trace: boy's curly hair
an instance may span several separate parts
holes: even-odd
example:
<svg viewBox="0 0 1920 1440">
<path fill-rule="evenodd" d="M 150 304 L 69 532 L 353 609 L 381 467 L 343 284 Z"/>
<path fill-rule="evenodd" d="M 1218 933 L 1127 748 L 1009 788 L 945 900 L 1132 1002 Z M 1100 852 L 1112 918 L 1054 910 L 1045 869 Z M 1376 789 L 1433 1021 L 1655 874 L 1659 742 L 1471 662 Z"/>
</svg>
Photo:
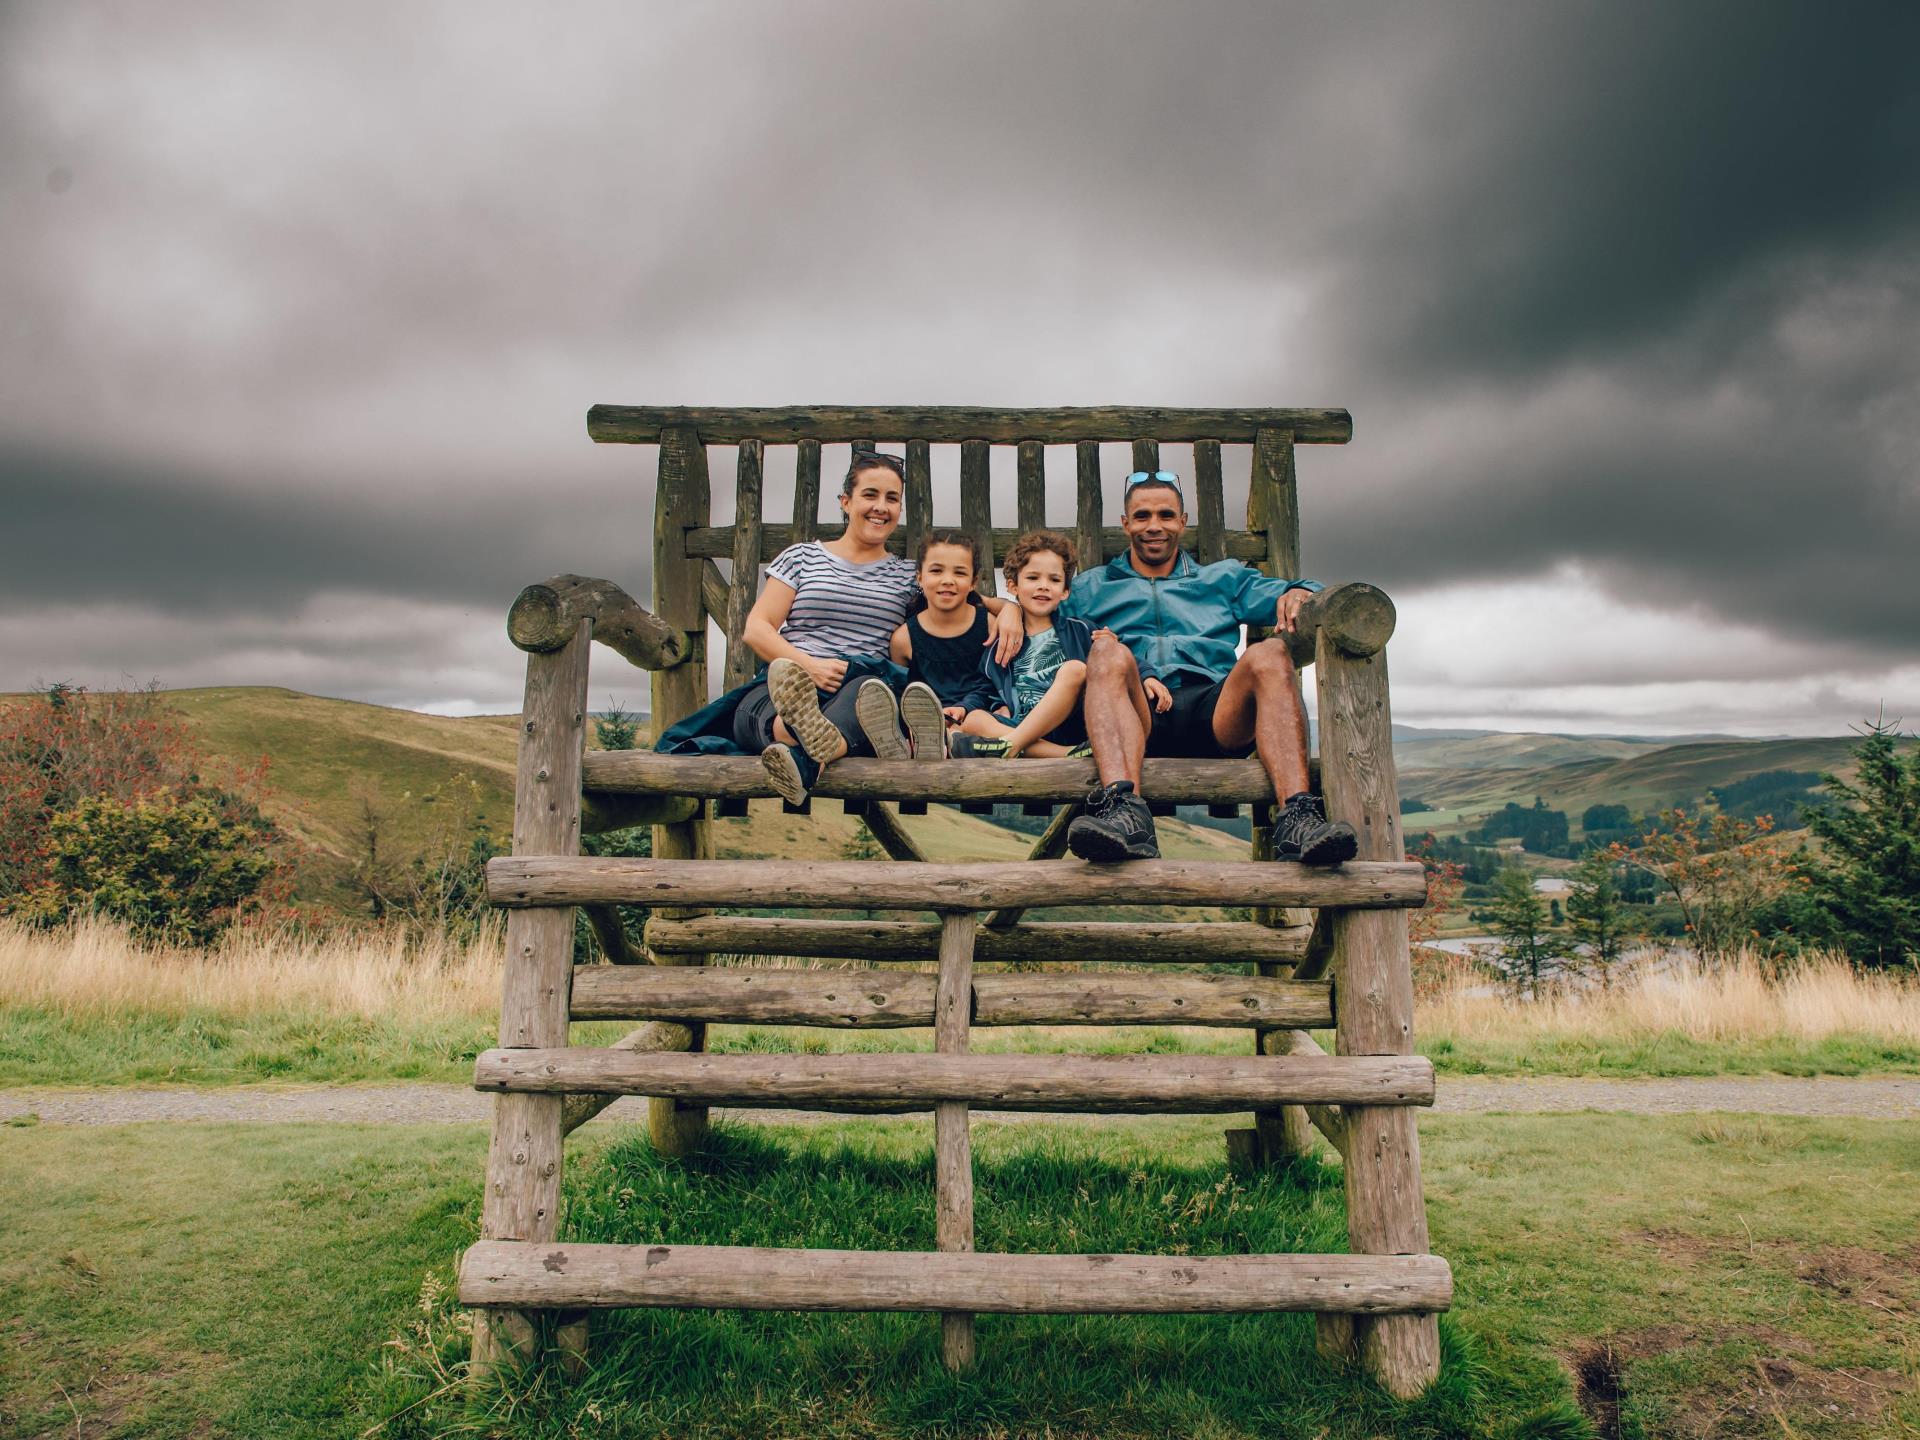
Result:
<svg viewBox="0 0 1920 1440">
<path fill-rule="evenodd" d="M 1043 529 L 1025 533 L 1016 540 L 1008 552 L 1004 564 L 1004 572 L 1009 584 L 1015 583 L 1022 567 L 1035 553 L 1050 552 L 1062 559 L 1065 580 L 1070 584 L 1078 568 L 1077 553 L 1073 541 L 1063 534 Z"/>
</svg>

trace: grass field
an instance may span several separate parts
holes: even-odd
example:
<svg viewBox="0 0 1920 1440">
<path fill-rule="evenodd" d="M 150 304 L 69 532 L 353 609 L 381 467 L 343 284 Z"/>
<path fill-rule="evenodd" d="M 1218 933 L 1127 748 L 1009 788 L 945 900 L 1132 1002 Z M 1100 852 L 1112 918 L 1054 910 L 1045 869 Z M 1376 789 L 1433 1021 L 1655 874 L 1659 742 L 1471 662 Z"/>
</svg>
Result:
<svg viewBox="0 0 1920 1440">
<path fill-rule="evenodd" d="M 562 1394 L 546 1379 L 517 1391 L 449 1392 L 467 1341 L 447 1292 L 454 1259 L 475 1233 L 484 1138 L 478 1128 L 147 1126 L 110 1130 L 0 1128 L 0 1186 L 18 1198 L 0 1235 L 0 1434 L 36 1436 L 1144 1436 L 1831 1437 L 1920 1436 L 1913 1313 L 1920 1300 L 1911 1177 L 1920 1166 L 1920 1137 L 1909 1124 L 1732 1118 L 1427 1117 L 1421 1121 L 1433 1243 L 1457 1274 L 1444 1381 L 1424 1403 L 1403 1408 L 1315 1358 L 1306 1317 L 982 1318 L 979 1375 L 958 1383 L 939 1370 L 934 1324 L 927 1317 L 627 1312 L 596 1320 L 592 1377 Z M 979 1125 L 981 1248 L 1224 1252 L 1340 1247 L 1338 1171 L 1238 1180 L 1221 1169 L 1218 1119 Z M 587 1131 L 570 1151 L 565 1238 L 916 1247 L 931 1239 L 931 1156 L 924 1119 L 724 1131 L 710 1156 L 686 1165 L 658 1161 L 634 1135 Z"/>
<path fill-rule="evenodd" d="M 501 950 L 492 936 L 467 947 L 409 943 L 397 932 L 305 940 L 270 934 L 243 934 L 216 952 L 146 948 L 105 924 L 47 934 L 0 922 L 0 1085 L 208 1084 L 416 1079 L 463 1083 L 496 1031 Z M 1775 979 L 1751 962 L 1716 973 L 1648 971 L 1604 995 L 1521 1005 L 1481 991 L 1451 990 L 1422 1001 L 1416 1013 L 1416 1041 L 1443 1073 L 1655 1075 L 1762 1073 L 1843 1075 L 1920 1069 L 1920 982 L 1869 978 L 1831 962 Z M 978 1031 L 975 1049 L 1248 1052 L 1250 1031 L 1191 1028 L 1027 1027 Z M 827 1031 L 715 1026 L 709 1043 L 721 1050 L 887 1050 L 931 1047 L 927 1030 Z M 602 1021 L 574 1027 L 575 1043 L 605 1043 L 629 1027 Z"/>
</svg>

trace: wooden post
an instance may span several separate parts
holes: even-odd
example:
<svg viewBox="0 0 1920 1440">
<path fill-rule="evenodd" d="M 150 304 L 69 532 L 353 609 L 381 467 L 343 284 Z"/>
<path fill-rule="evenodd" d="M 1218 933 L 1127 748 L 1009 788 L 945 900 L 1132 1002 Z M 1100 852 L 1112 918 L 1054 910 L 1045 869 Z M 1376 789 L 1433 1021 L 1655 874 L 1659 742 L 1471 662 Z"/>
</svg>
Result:
<svg viewBox="0 0 1920 1440">
<path fill-rule="evenodd" d="M 581 620 L 572 640 L 557 650 L 529 653 L 517 767 L 513 843 L 515 855 L 578 855 L 581 776 L 587 706 L 591 620 Z M 483 1200 L 481 1238 L 547 1242 L 556 1238 L 562 1151 L 563 1095 L 502 1095 L 496 1100 Z M 501 1048 L 548 1049 L 567 1046 L 574 921 L 573 907 L 559 906 L 515 911 L 508 917 L 500 1033 Z M 471 1371 L 478 1375 L 499 1364 L 523 1364 L 534 1358 L 538 1341 L 533 1312 L 483 1311 L 476 1313 Z"/>
<path fill-rule="evenodd" d="M 1076 446 L 1076 541 L 1080 571 L 1096 569 L 1104 563 L 1103 546 L 1104 500 L 1102 492 L 1100 448 L 1097 442 L 1085 441 Z"/>
<path fill-rule="evenodd" d="M 1224 492 L 1220 442 L 1216 440 L 1194 441 L 1194 486 L 1196 513 L 1195 558 L 1202 565 L 1225 559 L 1224 536 Z"/>
<path fill-rule="evenodd" d="M 1404 859 L 1392 742 L 1385 650 L 1364 657 L 1347 654 L 1321 629 L 1316 657 L 1323 785 L 1328 814 L 1356 827 L 1360 860 Z M 1416 1122 L 1403 1108 L 1344 1106 L 1346 1196 L 1350 1246 L 1356 1254 L 1424 1254 L 1429 1244 Z M 1343 909 L 1332 912 L 1338 1053 L 1357 1057 L 1413 1054 L 1413 997 L 1406 912 Z M 1349 1322 L 1358 1357 L 1384 1388 L 1403 1399 L 1418 1395 L 1438 1374 L 1437 1322 L 1432 1315 L 1410 1314 Z M 1322 1348 L 1338 1347 L 1346 1338 L 1338 1326 L 1321 1328 Z"/>
<path fill-rule="evenodd" d="M 817 531 L 821 472 L 821 446 L 818 440 L 800 440 L 796 447 L 796 463 L 792 526 L 792 542 L 801 543 L 813 539 Z"/>
<path fill-rule="evenodd" d="M 1291 431 L 1264 429 L 1257 432 L 1251 460 L 1247 528 L 1265 535 L 1268 554 L 1259 568 L 1277 578 L 1300 578 L 1300 529 L 1294 457 L 1294 437 Z M 1303 1107 L 1291 1106 L 1255 1115 L 1261 1153 L 1270 1164 L 1310 1153 L 1313 1147 L 1311 1120 Z M 1268 925 L 1292 926 L 1313 923 L 1312 911 L 1258 908 L 1253 919 Z M 1285 1055 L 1292 1049 L 1287 1032 L 1254 1031 L 1255 1053 Z M 1257 822 L 1252 845 L 1252 859 L 1271 859 L 1270 835 Z M 1256 964 L 1258 974 L 1283 978 L 1293 974 L 1290 965 Z M 1266 632 L 1249 626 L 1248 643 L 1255 643 Z M 1201 460 L 1201 447 L 1196 444 L 1196 462 Z M 1217 451 L 1213 458 L 1217 473 Z"/>
<path fill-rule="evenodd" d="M 969 1111 L 965 1102 L 935 1105 L 936 1212 L 936 1241 L 939 1251 L 970 1252 L 974 1249 L 973 1190 Z M 943 913 L 935 1013 L 936 1051 L 942 1054 L 965 1054 L 968 1049 L 971 1018 L 973 946 L 977 917 L 973 911 Z M 941 1313 L 942 1358 L 949 1371 L 962 1372 L 973 1368 L 976 1356 L 974 1317 L 968 1312 Z"/>
<path fill-rule="evenodd" d="M 758 657 L 743 640 L 744 624 L 758 593 L 762 524 L 762 443 L 751 439 L 742 441 L 738 448 L 732 582 L 723 614 L 727 643 L 724 678 L 727 689 L 746 682 L 758 672 Z"/>
<path fill-rule="evenodd" d="M 975 586 L 982 595 L 996 594 L 994 554 L 990 507 L 990 447 L 986 441 L 963 441 L 961 449 L 961 527 L 974 537 L 981 554 L 981 563 Z"/>
<path fill-rule="evenodd" d="M 1132 463 L 1134 471 L 1154 472 L 1160 468 L 1159 443 L 1157 439 L 1145 438 L 1135 438 L 1132 443 Z"/>
<path fill-rule="evenodd" d="M 1017 447 L 1017 515 L 1019 528 L 1024 532 L 1045 526 L 1045 446 L 1038 440 L 1020 441 Z"/>
<path fill-rule="evenodd" d="M 652 673 L 652 723 L 656 734 L 707 703 L 706 608 L 702 599 L 700 562 L 687 553 L 686 530 L 710 523 L 710 489 L 706 450 L 697 431 L 674 426 L 661 432 L 654 535 L 654 611 L 663 621 L 687 633 L 693 640 L 688 659 L 675 667 Z M 649 1132 L 655 1148 L 665 1155 L 684 1155 L 697 1148 L 706 1134 L 707 1109 L 657 1097 L 649 1102 Z M 653 853 L 658 858 L 705 859 L 712 856 L 711 826 L 702 816 L 687 821 L 654 826 Z M 688 1026 L 692 1051 L 705 1049 L 705 1026 Z M 707 912 L 695 909 L 663 909 L 655 912 L 670 918 L 690 918 Z M 705 955 L 674 956 L 669 963 L 704 964 Z M 814 449 L 814 481 L 818 481 L 818 446 Z"/>
<path fill-rule="evenodd" d="M 920 541 L 932 527 L 932 487 L 929 443 L 923 440 L 908 440 L 905 453 L 904 502 L 903 530 L 905 538 L 905 553 L 908 559 L 916 558 Z"/>
</svg>

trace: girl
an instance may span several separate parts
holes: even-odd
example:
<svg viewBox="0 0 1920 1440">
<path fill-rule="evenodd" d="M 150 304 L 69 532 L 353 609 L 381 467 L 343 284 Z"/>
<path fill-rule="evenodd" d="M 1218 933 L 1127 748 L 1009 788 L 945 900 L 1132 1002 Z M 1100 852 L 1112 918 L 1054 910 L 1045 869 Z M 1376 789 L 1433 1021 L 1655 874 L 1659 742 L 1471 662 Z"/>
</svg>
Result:
<svg viewBox="0 0 1920 1440">
<path fill-rule="evenodd" d="M 947 725 L 961 723 L 970 709 L 990 709 L 996 694 L 980 663 L 991 629 L 986 610 L 975 603 L 975 579 L 979 564 L 975 538 L 965 531 L 939 529 L 924 535 L 918 552 L 918 583 L 927 608 L 911 615 L 892 635 L 890 653 L 894 663 L 907 667 L 910 679 L 901 695 L 899 707 L 916 759 L 935 760 L 947 757 Z"/>
</svg>

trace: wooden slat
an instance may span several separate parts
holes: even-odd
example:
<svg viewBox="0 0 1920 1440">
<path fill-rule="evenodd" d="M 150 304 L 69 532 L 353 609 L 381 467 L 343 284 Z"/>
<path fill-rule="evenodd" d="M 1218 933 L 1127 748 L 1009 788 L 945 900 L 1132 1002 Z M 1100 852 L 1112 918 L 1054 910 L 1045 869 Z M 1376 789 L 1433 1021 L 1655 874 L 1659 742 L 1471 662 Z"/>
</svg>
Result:
<svg viewBox="0 0 1920 1440">
<path fill-rule="evenodd" d="M 732 554 L 733 526 L 703 526 L 687 531 L 687 552 L 698 557 L 726 558 Z M 963 527 L 975 536 L 985 555 L 989 542 L 996 562 L 1002 560 L 1023 531 L 1017 527 L 993 527 L 981 522 L 967 523 L 963 507 Z M 1266 556 L 1266 539 L 1242 530 L 1227 531 L 1222 539 L 1226 557 L 1257 564 Z M 793 542 L 791 527 L 772 523 L 763 527 L 762 560 L 771 559 Z M 1127 547 L 1125 531 L 1113 525 L 1101 530 L 1103 553 L 1109 557 L 1122 553 Z M 897 530 L 885 547 L 893 554 L 909 555 L 905 533 Z"/>
<path fill-rule="evenodd" d="M 796 447 L 796 466 L 792 524 L 783 539 L 789 544 L 810 540 L 818 533 L 818 516 L 821 474 L 821 450 L 819 440 L 801 440 Z M 763 533 L 763 560 L 770 559 L 779 552 L 765 553 L 764 546 L 766 537 Z"/>
<path fill-rule="evenodd" d="M 1301 958 L 1311 928 L 1307 926 L 1273 928 L 1248 922 L 1047 922 L 1020 922 L 998 930 L 984 927 L 976 937 L 976 958 L 989 962 L 1218 963 L 1291 962 Z M 652 916 L 648 921 L 644 943 L 657 953 L 715 953 L 920 962 L 937 956 L 939 924 L 896 920 L 837 920 L 787 917 L 713 916 L 679 922 Z"/>
<path fill-rule="evenodd" d="M 757 672 L 760 658 L 744 643 L 743 634 L 747 616 L 758 594 L 762 515 L 762 447 L 758 440 L 744 440 L 739 444 L 736 473 L 736 496 L 735 541 L 732 557 L 733 577 L 723 614 L 727 644 L 723 684 L 729 689 L 750 680 Z"/>
<path fill-rule="evenodd" d="M 493 1049 L 476 1058 L 475 1089 L 521 1093 L 605 1093 L 671 1096 L 704 1104 L 756 1108 L 928 1108 L 940 1102 L 964 1102 L 982 1109 L 1103 1113 L 1231 1113 L 1282 1102 L 1396 1107 L 1432 1104 L 1434 1075 L 1429 1060 L 1419 1056 L 1243 1057 L 1170 1055 L 728 1054 L 646 1054 L 574 1047 L 542 1050 Z"/>
<path fill-rule="evenodd" d="M 943 1101 L 935 1105 L 936 1245 L 941 1253 L 971 1253 L 974 1248 L 973 1182 L 969 1112 L 965 1102 Z M 973 945 L 978 917 L 971 911 L 943 914 L 934 1020 L 936 1051 L 943 1056 L 963 1056 L 968 1050 L 973 994 Z M 942 1358 L 949 1371 L 965 1371 L 974 1365 L 976 1350 L 973 1316 L 968 1312 L 948 1309 L 941 1314 Z"/>
<path fill-rule="evenodd" d="M 1194 502 L 1196 509 L 1196 523 L 1193 548 L 1196 560 L 1205 564 L 1226 558 L 1224 534 L 1224 486 L 1221 462 L 1220 443 L 1216 440 L 1201 440 L 1194 444 Z"/>
<path fill-rule="evenodd" d="M 823 770 L 812 792 L 822 798 L 880 800 L 914 799 L 946 803 L 969 801 L 1003 803 L 1080 801 L 1099 780 L 1092 758 L 995 760 L 893 761 L 861 757 L 843 759 Z M 590 793 L 687 795 L 711 798 L 766 798 L 774 794 L 757 757 L 718 755 L 662 755 L 647 751 L 595 751 L 585 758 L 585 783 Z M 1172 804 L 1253 803 L 1274 800 L 1270 779 L 1256 759 L 1147 759 L 1143 780 L 1148 794 Z"/>
<path fill-rule="evenodd" d="M 1097 568 L 1104 563 L 1103 496 L 1101 480 L 1100 446 L 1089 441 L 1076 445 L 1076 543 L 1080 567 L 1083 571 Z"/>
<path fill-rule="evenodd" d="M 1013 409 L 981 407 L 657 407 L 599 404 L 588 411 L 588 434 L 596 442 L 654 444 L 666 427 L 694 427 L 712 444 L 731 444 L 752 436 L 766 443 L 843 443 L 869 436 L 918 437 L 933 443 L 1046 441 L 1052 443 L 1137 441 L 1141 436 L 1176 443 L 1212 437 L 1230 443 L 1251 443 L 1260 428 L 1291 429 L 1302 443 L 1347 443 L 1353 431 L 1350 413 L 1339 408 L 1262 408 L 1064 407 Z"/>
<path fill-rule="evenodd" d="M 901 529 L 905 555 L 911 558 L 917 554 L 920 541 L 932 526 L 932 488 L 930 446 L 926 440 L 908 440 L 905 453 L 904 514 Z"/>
<path fill-rule="evenodd" d="M 798 1025 L 837 1028 L 903 1028 L 935 1024 L 936 977 L 925 972 L 890 970 L 804 970 L 728 966 L 697 969 L 587 965 L 574 969 L 571 1011 L 573 1019 L 688 1019 L 709 1023 Z M 1242 975 L 1135 974 L 1112 972 L 982 974 L 973 978 L 970 1012 L 976 1025 L 1187 1025 L 1239 1027 L 1258 1023 L 1323 1029 L 1332 1023 L 1331 990 L 1326 982 L 1297 982 Z"/>
<path fill-rule="evenodd" d="M 470 1247 L 460 1265 L 459 1300 L 469 1306 L 563 1306 L 927 1312 L 960 1305 L 974 1312 L 1024 1314 L 1256 1313 L 1317 1310 L 1367 1314 L 1445 1310 L 1453 1300 L 1450 1268 L 1437 1256 L 1267 1255 L 1235 1256 L 1053 1255 L 792 1250 L 763 1247 L 541 1245 L 482 1242 Z"/>
<path fill-rule="evenodd" d="M 962 445 L 960 483 L 961 511 L 961 528 L 973 536 L 981 555 L 997 557 L 1006 552 L 996 551 L 991 520 L 990 471 L 990 448 L 985 441 L 968 441 Z M 993 564 L 989 563 L 983 566 L 976 578 L 976 587 L 982 594 L 991 595 L 996 591 Z"/>
<path fill-rule="evenodd" d="M 935 864 L 888 861 L 783 861 L 776 865 L 731 860 L 537 856 L 495 858 L 486 867 L 489 899 L 507 908 L 611 903 L 762 908 L 987 909 L 1011 905 L 1279 905 L 1407 908 L 1424 904 L 1427 880 L 1418 862 L 1360 862 L 1314 870 L 1292 862 L 1205 862 L 1162 860 L 1099 865 L 1077 860 Z"/>
<path fill-rule="evenodd" d="M 1017 514 L 1019 527 L 1023 530 L 1041 529 L 1045 524 L 1045 446 L 1038 440 L 1026 440 L 1019 443 L 1017 449 Z"/>
<path fill-rule="evenodd" d="M 896 813 L 884 804 L 877 802 L 865 802 L 863 816 L 869 832 L 893 860 L 925 862 L 927 857 L 901 823 Z"/>
<path fill-rule="evenodd" d="M 1132 442 L 1132 467 L 1134 471 L 1152 472 L 1160 468 L 1159 451 L 1159 441 L 1155 438 L 1144 438 L 1136 436 Z"/>
</svg>

